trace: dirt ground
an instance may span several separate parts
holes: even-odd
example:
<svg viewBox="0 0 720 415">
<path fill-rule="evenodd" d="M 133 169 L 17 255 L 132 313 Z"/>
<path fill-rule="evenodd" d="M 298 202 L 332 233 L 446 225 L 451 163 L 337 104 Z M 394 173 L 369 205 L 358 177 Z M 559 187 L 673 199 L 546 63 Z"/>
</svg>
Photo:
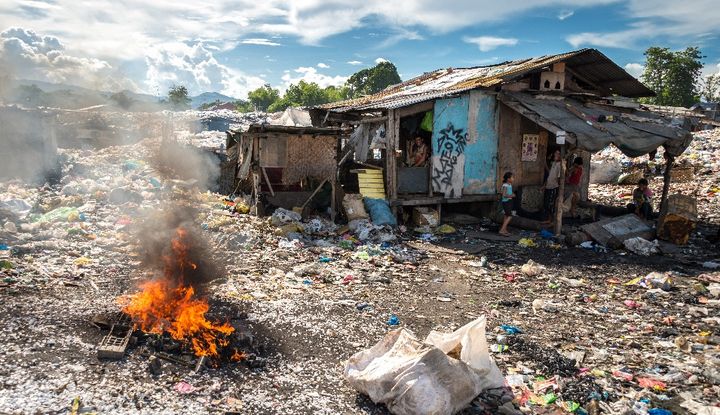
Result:
<svg viewBox="0 0 720 415">
<path fill-rule="evenodd" d="M 206 413 L 289 414 L 384 414 L 388 411 L 353 390 L 343 378 L 344 361 L 357 352 L 370 347 L 396 326 L 387 325 L 391 315 L 422 339 L 431 329 L 451 331 L 478 317 L 487 316 L 487 343 L 497 344 L 502 325 L 518 326 L 523 332 L 514 336 L 539 345 L 542 353 L 511 344 L 506 352 L 492 354 L 504 375 L 520 375 L 523 385 L 514 385 L 518 408 L 524 413 L 568 413 L 558 403 L 577 400 L 586 408 L 592 399 L 587 388 L 571 400 L 570 387 L 586 377 L 603 392 L 593 398 L 602 402 L 598 413 L 646 413 L 649 408 L 664 408 L 676 413 L 717 413 L 720 400 L 720 305 L 707 288 L 720 282 L 720 274 L 703 265 L 720 257 L 711 237 L 718 232 L 716 224 L 701 223 L 689 245 L 663 255 L 643 257 L 626 252 L 562 247 L 531 232 L 512 231 L 534 241 L 537 247 L 525 247 L 514 241 L 488 241 L 476 236 L 496 230 L 491 224 L 457 225 L 455 233 L 430 237 L 408 231 L 387 243 L 342 244 L 342 236 L 303 235 L 299 242 L 289 243 L 267 219 L 227 214 L 219 195 L 197 192 L 179 193 L 147 163 L 152 145 L 144 143 L 95 151 L 66 150 L 63 181 L 55 186 L 30 187 L 14 181 L 0 184 L 5 199 L 24 199 L 34 208 L 28 217 L 5 218 L 19 229 L 0 231 L 4 279 L 0 286 L 0 414 L 72 414 L 73 399 L 79 398 L 77 413 L 121 414 L 202 414 Z M 91 323 L 96 316 L 119 310 L 116 298 L 136 290 L 137 283 L 148 277 L 141 265 L 132 236 L 134 218 L 147 211 L 169 209 L 180 196 L 199 210 L 197 222 L 223 272 L 209 284 L 210 317 L 246 327 L 266 365 L 257 369 L 240 362 L 200 371 L 163 361 L 159 375 L 148 371 L 148 358 L 132 347 L 121 361 L 98 361 L 95 348 L 105 333 Z M 534 404 L 522 399 L 522 390 L 557 374 L 557 403 Z M 569 376 L 555 372 L 551 363 L 557 354 L 583 356 L 577 373 Z M 77 209 L 83 216 L 75 221 L 29 218 L 64 206 Z M 624 284 L 653 271 L 671 279 L 662 289 Z M 519 271 L 531 259 L 541 267 L 539 275 L 529 276 Z M 108 197 L 117 187 L 134 193 L 126 202 Z M 656 381 L 649 388 L 642 378 Z"/>
</svg>

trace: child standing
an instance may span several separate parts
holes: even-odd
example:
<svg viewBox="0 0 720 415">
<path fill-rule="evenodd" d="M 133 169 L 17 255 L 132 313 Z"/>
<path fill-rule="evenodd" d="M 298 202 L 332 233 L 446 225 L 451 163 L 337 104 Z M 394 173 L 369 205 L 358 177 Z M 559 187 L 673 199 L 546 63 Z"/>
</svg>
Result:
<svg viewBox="0 0 720 415">
<path fill-rule="evenodd" d="M 629 210 L 644 219 L 650 219 L 653 211 L 652 204 L 652 192 L 649 188 L 649 183 L 647 179 L 643 178 L 638 181 L 638 187 L 633 192 L 633 203 L 628 206 Z"/>
<path fill-rule="evenodd" d="M 504 213 L 503 222 L 498 234 L 505 236 L 510 236 L 507 227 L 512 218 L 513 204 L 514 195 L 512 186 L 513 180 L 513 176 L 512 172 L 506 172 L 503 177 L 503 181 L 501 191 L 502 199 L 501 197 L 501 202 Z"/>
</svg>

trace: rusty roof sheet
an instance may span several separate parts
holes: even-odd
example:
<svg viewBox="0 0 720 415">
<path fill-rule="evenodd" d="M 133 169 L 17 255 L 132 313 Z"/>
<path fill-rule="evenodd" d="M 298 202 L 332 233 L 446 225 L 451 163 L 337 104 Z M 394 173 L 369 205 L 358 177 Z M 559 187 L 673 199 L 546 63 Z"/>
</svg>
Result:
<svg viewBox="0 0 720 415">
<path fill-rule="evenodd" d="M 388 88 L 375 94 L 355 99 L 326 104 L 316 107 L 337 112 L 370 110 L 393 109 L 474 89 L 492 87 L 558 62 L 565 62 L 568 68 L 582 77 L 585 81 L 593 83 L 605 89 L 610 93 L 631 97 L 652 96 L 653 92 L 600 52 L 594 49 L 582 49 L 566 53 L 505 62 L 497 65 L 465 68 L 450 68 L 433 71 Z"/>
</svg>

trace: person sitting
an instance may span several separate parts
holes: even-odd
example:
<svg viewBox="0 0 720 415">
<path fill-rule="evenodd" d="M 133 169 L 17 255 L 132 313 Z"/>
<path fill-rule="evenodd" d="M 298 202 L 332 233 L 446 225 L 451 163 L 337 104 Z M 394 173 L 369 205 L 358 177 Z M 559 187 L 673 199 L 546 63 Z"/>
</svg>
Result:
<svg viewBox="0 0 720 415">
<path fill-rule="evenodd" d="M 651 219 L 653 210 L 652 205 L 652 198 L 653 194 L 649 186 L 648 179 L 643 178 L 638 181 L 638 187 L 633 192 L 633 203 L 628 205 L 628 210 L 633 213 L 644 219 Z"/>
<path fill-rule="evenodd" d="M 426 166 L 427 161 L 429 157 L 429 148 L 421 137 L 417 136 L 414 141 L 411 147 L 411 152 L 410 167 L 422 167 Z"/>
</svg>

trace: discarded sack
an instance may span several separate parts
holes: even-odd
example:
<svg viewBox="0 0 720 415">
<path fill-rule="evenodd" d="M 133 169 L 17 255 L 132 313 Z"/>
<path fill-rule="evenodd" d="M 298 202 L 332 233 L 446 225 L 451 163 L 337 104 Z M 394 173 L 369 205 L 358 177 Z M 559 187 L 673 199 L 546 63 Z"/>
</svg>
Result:
<svg viewBox="0 0 720 415">
<path fill-rule="evenodd" d="M 390 331 L 381 341 L 371 348 L 353 355 L 346 364 L 344 374 L 347 381 L 359 392 L 368 395 L 373 402 L 385 404 L 391 413 L 398 415 L 424 414 L 447 415 L 454 414 L 466 407 L 484 389 L 502 387 L 504 379 L 494 361 L 490 358 L 485 337 L 485 317 L 480 317 L 452 333 L 431 332 L 423 344 L 408 329 Z"/>
<path fill-rule="evenodd" d="M 395 216 L 391 212 L 388 202 L 384 199 L 368 198 L 364 198 L 365 206 L 369 212 L 371 220 L 377 226 L 386 225 L 396 226 L 397 224 Z"/>
<path fill-rule="evenodd" d="M 648 256 L 659 253 L 659 244 L 657 240 L 651 242 L 640 237 L 636 237 L 625 240 L 623 243 L 626 249 L 638 255 Z"/>
<path fill-rule="evenodd" d="M 346 194 L 343 199 L 342 205 L 345 210 L 348 221 L 352 221 L 358 219 L 367 219 L 368 215 L 364 207 L 362 195 L 358 194 Z"/>
</svg>

